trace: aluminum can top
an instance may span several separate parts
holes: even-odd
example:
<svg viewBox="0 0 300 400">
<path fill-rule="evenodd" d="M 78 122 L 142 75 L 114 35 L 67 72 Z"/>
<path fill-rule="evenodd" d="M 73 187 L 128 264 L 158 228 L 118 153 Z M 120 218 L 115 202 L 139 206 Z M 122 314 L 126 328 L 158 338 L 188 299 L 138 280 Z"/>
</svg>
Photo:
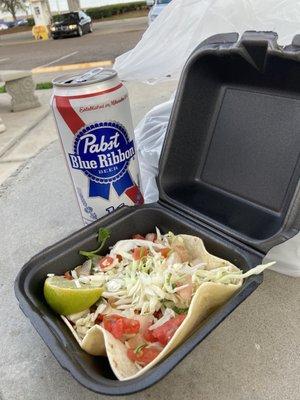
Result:
<svg viewBox="0 0 300 400">
<path fill-rule="evenodd" d="M 83 74 L 70 75 L 70 74 L 57 77 L 52 82 L 55 87 L 73 87 L 84 86 L 93 84 L 107 81 L 112 79 L 116 77 L 117 73 L 115 70 L 106 68 L 95 68 Z"/>
</svg>

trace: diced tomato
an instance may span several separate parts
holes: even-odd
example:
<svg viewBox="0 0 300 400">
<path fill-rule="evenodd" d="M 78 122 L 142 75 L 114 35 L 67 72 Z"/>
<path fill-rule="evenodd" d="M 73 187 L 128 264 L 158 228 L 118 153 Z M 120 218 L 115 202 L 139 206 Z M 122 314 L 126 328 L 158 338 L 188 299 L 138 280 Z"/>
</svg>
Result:
<svg viewBox="0 0 300 400">
<path fill-rule="evenodd" d="M 167 258 L 169 254 L 169 252 L 172 250 L 169 248 L 161 248 L 163 249 L 158 249 L 158 252 L 160 252 L 162 256 L 162 257 Z"/>
<path fill-rule="evenodd" d="M 123 324 L 122 317 L 120 317 L 116 315 L 111 315 L 109 316 L 105 316 L 103 319 L 103 323 L 104 329 L 105 329 L 111 333 L 115 338 L 120 339 L 122 338 L 123 334 Z"/>
<path fill-rule="evenodd" d="M 187 316 L 183 314 L 180 314 L 175 317 L 171 319 L 159 327 L 153 330 L 152 329 L 152 334 L 155 339 L 163 345 L 165 346 L 170 340 L 173 336 L 185 318 Z"/>
<path fill-rule="evenodd" d="M 128 340 L 127 341 L 127 342 L 130 347 L 130 348 L 135 349 L 140 346 L 145 344 L 147 342 L 139 332 L 138 334 Z"/>
<path fill-rule="evenodd" d="M 144 257 L 148 255 L 149 251 L 146 247 L 138 247 L 134 249 L 132 255 L 134 260 L 139 260 Z"/>
<path fill-rule="evenodd" d="M 139 234 L 135 234 L 137 235 L 133 235 L 132 238 L 132 239 L 145 240 L 145 237 Z"/>
<path fill-rule="evenodd" d="M 124 331 L 125 334 L 135 334 L 139 332 L 140 326 L 140 325 L 139 321 L 135 320 L 136 319 L 131 319 L 123 317 L 123 321 Z"/>
<path fill-rule="evenodd" d="M 153 335 L 153 331 L 152 331 L 148 329 L 144 332 L 143 336 L 144 338 L 147 342 L 157 342 L 158 340 Z"/>
<path fill-rule="evenodd" d="M 68 280 L 73 280 L 73 278 L 69 271 L 68 271 L 64 274 L 64 278 Z"/>
<path fill-rule="evenodd" d="M 105 329 L 111 333 L 115 338 L 120 339 L 122 338 L 124 334 L 134 334 L 138 333 L 140 328 L 140 322 L 133 319 L 126 318 L 119 315 L 111 314 L 113 315 L 105 315 L 103 319 L 103 323 L 104 329 Z"/>
<path fill-rule="evenodd" d="M 115 260 L 113 260 L 115 259 L 109 256 L 106 256 L 104 257 L 100 260 L 98 264 L 101 271 L 102 270 L 104 271 L 108 269 L 113 264 Z"/>
<path fill-rule="evenodd" d="M 95 324 L 98 324 L 102 323 L 104 316 L 103 314 L 99 314 L 96 319 L 95 322 Z"/>
<path fill-rule="evenodd" d="M 137 352 L 132 349 L 128 349 L 127 351 L 127 355 L 130 360 L 139 364 L 143 366 L 145 366 L 155 359 L 159 354 L 161 350 L 151 347 L 149 348 L 143 348 L 139 351 L 137 351 Z"/>
<path fill-rule="evenodd" d="M 157 234 L 153 233 L 148 233 L 145 237 L 146 240 L 154 242 L 157 240 Z"/>
</svg>

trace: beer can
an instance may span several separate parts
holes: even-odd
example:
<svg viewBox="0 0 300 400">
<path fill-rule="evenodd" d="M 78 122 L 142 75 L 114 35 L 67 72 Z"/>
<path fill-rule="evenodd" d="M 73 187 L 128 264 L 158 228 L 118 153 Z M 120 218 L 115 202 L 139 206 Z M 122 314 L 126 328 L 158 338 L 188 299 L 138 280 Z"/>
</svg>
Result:
<svg viewBox="0 0 300 400">
<path fill-rule="evenodd" d="M 139 188 L 139 168 L 134 139 L 133 126 L 127 89 L 118 78 L 116 70 L 97 68 L 80 75 L 64 75 L 53 80 L 53 93 L 51 104 L 60 138 L 83 218 L 86 225 L 111 212 L 125 205 L 131 206 L 143 204 L 144 200 Z"/>
</svg>

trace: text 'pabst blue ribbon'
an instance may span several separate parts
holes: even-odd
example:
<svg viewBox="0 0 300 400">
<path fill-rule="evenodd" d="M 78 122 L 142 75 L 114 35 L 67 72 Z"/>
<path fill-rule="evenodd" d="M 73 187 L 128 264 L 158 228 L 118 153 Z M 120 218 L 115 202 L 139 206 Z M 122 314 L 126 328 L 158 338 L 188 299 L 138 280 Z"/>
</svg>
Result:
<svg viewBox="0 0 300 400">
<path fill-rule="evenodd" d="M 69 157 L 72 168 L 80 170 L 90 179 L 89 197 L 101 197 L 105 199 L 109 199 L 111 185 L 120 197 L 126 190 L 134 185 L 128 170 L 129 161 L 135 156 L 134 143 L 129 138 L 125 128 L 121 124 L 109 121 L 110 122 L 101 122 L 95 123 L 85 126 L 75 134 L 73 152 Z"/>
</svg>

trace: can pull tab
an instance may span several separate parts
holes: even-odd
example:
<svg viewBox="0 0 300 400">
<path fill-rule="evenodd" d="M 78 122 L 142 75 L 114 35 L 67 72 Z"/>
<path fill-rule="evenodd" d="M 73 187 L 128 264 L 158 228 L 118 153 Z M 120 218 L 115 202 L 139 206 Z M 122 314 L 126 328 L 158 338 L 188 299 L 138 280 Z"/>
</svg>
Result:
<svg viewBox="0 0 300 400">
<path fill-rule="evenodd" d="M 101 72 L 103 71 L 103 68 L 95 68 L 91 70 L 78 77 L 74 80 L 74 82 L 81 83 L 88 81 L 92 79 Z"/>
</svg>

